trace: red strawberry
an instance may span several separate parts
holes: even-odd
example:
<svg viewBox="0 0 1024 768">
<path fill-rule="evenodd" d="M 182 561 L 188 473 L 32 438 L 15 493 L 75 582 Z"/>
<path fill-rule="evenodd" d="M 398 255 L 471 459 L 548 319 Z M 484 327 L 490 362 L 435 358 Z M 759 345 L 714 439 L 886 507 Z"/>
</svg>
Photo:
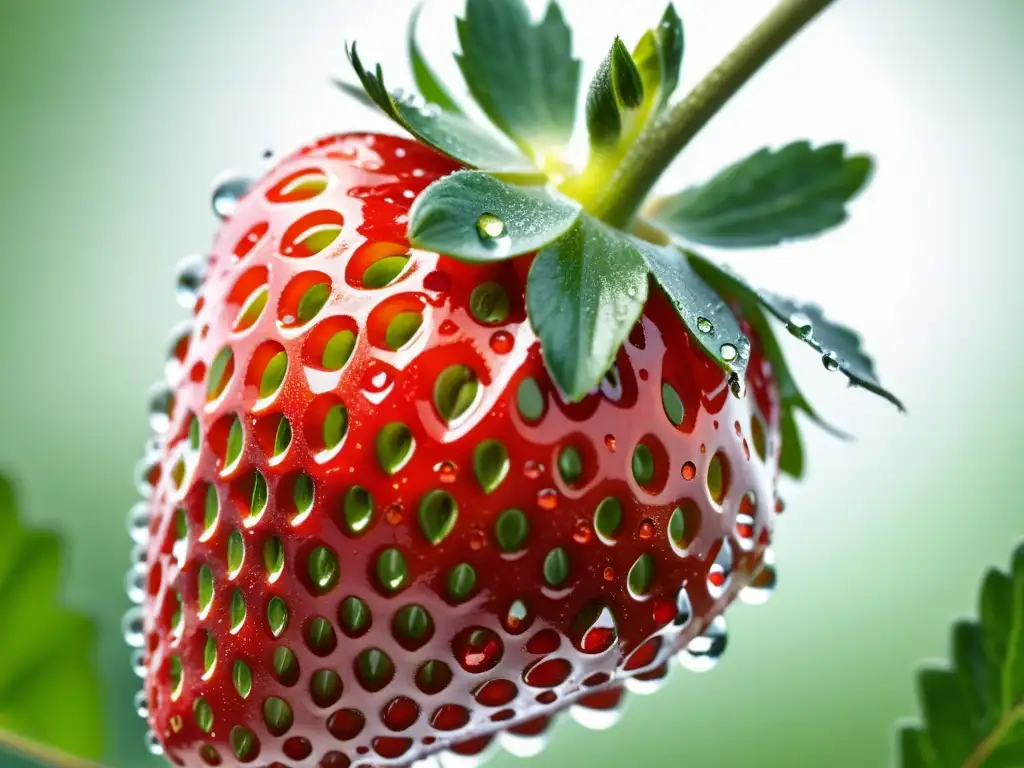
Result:
<svg viewBox="0 0 1024 768">
<path fill-rule="evenodd" d="M 495 741 L 526 749 L 566 707 L 596 727 L 613 712 L 623 692 L 657 685 L 674 655 L 690 667 L 710 666 L 726 644 L 722 609 L 761 572 L 753 590 L 770 588 L 771 566 L 762 571 L 774 518 L 780 407 L 771 368 L 754 345 L 743 398 L 730 395 L 726 374 L 700 350 L 667 301 L 656 291 L 599 391 L 570 406 L 557 395 L 523 308 L 527 258 L 480 266 L 409 248 L 406 233 L 410 203 L 427 185 L 458 166 L 422 144 L 384 135 L 344 135 L 324 139 L 286 159 L 249 191 L 219 233 L 195 307 L 194 329 L 175 342 L 170 367 L 169 426 L 146 480 L 152 486 L 143 629 L 149 723 L 174 764 L 193 767 L 242 763 L 297 766 L 402 765 L 443 752 L 477 755 Z"/>
</svg>

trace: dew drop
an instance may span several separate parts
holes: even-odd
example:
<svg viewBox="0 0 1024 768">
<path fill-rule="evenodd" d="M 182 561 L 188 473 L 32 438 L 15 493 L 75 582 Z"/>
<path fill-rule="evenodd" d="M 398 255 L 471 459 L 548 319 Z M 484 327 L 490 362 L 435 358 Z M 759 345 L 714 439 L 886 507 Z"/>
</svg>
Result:
<svg viewBox="0 0 1024 768">
<path fill-rule="evenodd" d="M 504 222 L 498 217 L 492 214 L 486 213 L 480 216 L 476 223 L 477 231 L 481 239 L 487 242 L 500 238 L 506 235 L 506 227 Z"/>
<path fill-rule="evenodd" d="M 789 317 L 787 325 L 788 330 L 794 335 L 803 339 L 807 339 L 811 337 L 813 333 L 813 324 L 810 318 L 805 314 L 801 312 L 796 312 Z"/>
<path fill-rule="evenodd" d="M 546 511 L 552 511 L 556 509 L 559 503 L 557 491 L 549 488 L 539 491 L 537 495 L 537 505 L 542 509 Z"/>
<path fill-rule="evenodd" d="M 532 461 L 527 461 L 524 465 L 523 470 L 524 476 L 528 479 L 535 479 L 539 478 L 544 468 L 538 462 Z"/>
<path fill-rule="evenodd" d="M 693 480 L 696 475 L 696 465 L 692 462 L 686 462 L 683 466 L 681 472 L 683 478 L 688 481 Z"/>
<path fill-rule="evenodd" d="M 697 321 L 697 327 L 700 332 L 705 334 L 709 334 L 713 332 L 714 328 L 713 324 L 708 319 L 703 317 L 699 317 Z"/>
<path fill-rule="evenodd" d="M 605 446 L 609 451 L 614 452 L 616 449 L 616 439 L 614 435 L 607 434 L 604 439 Z"/>
<path fill-rule="evenodd" d="M 434 471 L 438 473 L 440 482 L 447 484 L 453 484 L 457 479 L 458 470 L 455 464 L 449 461 L 445 461 L 439 463 L 434 466 Z"/>
<path fill-rule="evenodd" d="M 739 353 L 736 346 L 730 343 L 725 343 L 720 348 L 720 354 L 722 359 L 727 362 L 731 362 L 737 358 Z"/>
<path fill-rule="evenodd" d="M 216 181 L 212 195 L 211 202 L 214 213 L 221 219 L 225 219 L 233 215 L 241 198 L 247 193 L 251 185 L 251 181 L 243 176 L 227 175 Z"/>
<path fill-rule="evenodd" d="M 593 531 L 588 522 L 584 520 L 579 520 L 576 524 L 573 534 L 573 540 L 577 543 L 583 545 L 589 544 L 592 539 Z"/>
<path fill-rule="evenodd" d="M 839 370 L 840 364 L 838 357 L 833 351 L 825 351 L 822 356 L 822 363 L 826 370 L 832 372 Z"/>
<path fill-rule="evenodd" d="M 505 331 L 497 331 L 490 337 L 490 346 L 493 351 L 498 354 L 507 354 L 512 351 L 514 344 L 514 340 L 512 335 Z"/>
</svg>

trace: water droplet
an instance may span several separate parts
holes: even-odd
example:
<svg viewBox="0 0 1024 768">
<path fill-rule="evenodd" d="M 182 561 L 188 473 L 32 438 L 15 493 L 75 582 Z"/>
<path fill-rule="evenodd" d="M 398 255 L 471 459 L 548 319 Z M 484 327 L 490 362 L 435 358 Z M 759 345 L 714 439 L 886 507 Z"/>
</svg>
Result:
<svg viewBox="0 0 1024 768">
<path fill-rule="evenodd" d="M 638 529 L 638 535 L 640 539 L 647 540 L 653 537 L 655 530 L 653 522 L 649 519 L 644 519 Z"/>
<path fill-rule="evenodd" d="M 449 461 L 444 461 L 434 466 L 434 471 L 438 473 L 441 482 L 447 484 L 451 484 L 456 481 L 458 471 L 456 465 Z"/>
<path fill-rule="evenodd" d="M 540 477 L 543 471 L 543 466 L 537 462 L 533 461 L 527 461 L 524 465 L 523 470 L 524 476 L 528 479 L 536 479 Z"/>
<path fill-rule="evenodd" d="M 434 104 L 428 104 L 419 110 L 423 116 L 428 119 L 435 119 L 440 116 L 441 112 L 440 108 Z"/>
<path fill-rule="evenodd" d="M 477 551 L 481 550 L 486 545 L 486 536 L 481 530 L 477 529 L 472 531 L 469 538 L 469 545 L 472 550 Z"/>
<path fill-rule="evenodd" d="M 207 267 L 207 257 L 197 254 L 184 257 L 178 264 L 175 285 L 176 297 L 180 305 L 186 309 L 191 310 L 195 308 L 201 287 L 206 275 Z"/>
<path fill-rule="evenodd" d="M 390 525 L 395 526 L 400 525 L 404 518 L 402 505 L 397 503 L 389 505 L 385 512 L 385 519 Z"/>
<path fill-rule="evenodd" d="M 683 466 L 681 472 L 683 478 L 688 481 L 693 480 L 696 475 L 696 465 L 692 462 L 686 462 Z"/>
<path fill-rule="evenodd" d="M 777 585 L 777 572 L 775 566 L 774 552 L 770 549 L 766 549 L 764 554 L 761 568 L 755 573 L 749 584 L 740 591 L 738 596 L 745 604 L 758 605 L 766 603 L 773 594 Z"/>
<path fill-rule="evenodd" d="M 127 572 L 125 582 L 125 588 L 127 596 L 132 603 L 137 605 L 141 605 L 145 598 L 145 587 L 146 575 L 144 571 L 133 569 Z"/>
<path fill-rule="evenodd" d="M 212 195 L 211 202 L 214 213 L 221 219 L 225 219 L 233 215 L 241 198 L 247 193 L 251 185 L 251 181 L 246 177 L 230 174 L 222 177 L 215 183 Z"/>
<path fill-rule="evenodd" d="M 745 395 L 746 389 L 745 382 L 737 373 L 733 372 L 728 376 L 728 385 L 731 393 L 737 398 L 741 398 Z"/>
<path fill-rule="evenodd" d="M 703 317 L 699 317 L 697 321 L 697 327 L 700 332 L 705 334 L 709 334 L 714 331 L 714 327 L 710 320 Z"/>
<path fill-rule="evenodd" d="M 145 678 L 148 672 L 147 666 L 145 662 L 145 651 L 141 648 L 136 648 L 131 655 L 131 667 L 134 674 L 140 678 Z"/>
<path fill-rule="evenodd" d="M 506 354 L 512 351 L 514 344 L 514 339 L 512 335 L 505 331 L 497 331 L 490 337 L 490 346 L 495 353 L 502 354 Z"/>
<path fill-rule="evenodd" d="M 736 346 L 730 343 L 725 343 L 720 348 L 720 354 L 722 359 L 727 362 L 730 362 L 736 359 L 738 355 L 738 351 Z"/>
<path fill-rule="evenodd" d="M 151 754 L 158 757 L 164 755 L 164 750 L 156 735 L 152 730 L 148 730 L 145 735 L 145 744 L 148 751 Z"/>
<path fill-rule="evenodd" d="M 123 615 L 122 622 L 122 634 L 127 645 L 134 648 L 141 648 L 144 644 L 144 627 L 142 610 L 137 607 L 132 607 Z"/>
<path fill-rule="evenodd" d="M 605 581 L 610 582 L 614 581 L 616 577 L 615 571 L 610 565 L 604 569 L 603 573 L 603 577 Z"/>
<path fill-rule="evenodd" d="M 174 402 L 172 390 L 166 383 L 158 382 L 150 389 L 148 397 L 149 401 L 148 408 L 150 426 L 155 433 L 164 434 L 169 429 L 171 412 Z"/>
<path fill-rule="evenodd" d="M 146 544 L 149 539 L 149 509 L 147 504 L 143 502 L 139 502 L 130 509 L 127 516 L 126 525 L 127 530 L 132 540 L 138 544 Z"/>
<path fill-rule="evenodd" d="M 826 370 L 832 372 L 839 370 L 840 364 L 838 357 L 833 351 L 825 351 L 822 356 L 822 363 Z"/>
<path fill-rule="evenodd" d="M 528 610 L 526 606 L 522 601 L 517 599 L 511 604 L 505 620 L 505 625 L 508 630 L 513 632 L 519 629 L 528 616 Z"/>
<path fill-rule="evenodd" d="M 584 520 L 579 520 L 574 528 L 573 539 L 576 543 L 583 545 L 589 544 L 592 539 L 593 531 L 589 523 Z"/>
<path fill-rule="evenodd" d="M 542 509 L 546 511 L 554 511 L 558 506 L 559 500 L 557 491 L 549 488 L 539 491 L 537 495 L 537 505 Z"/>
<path fill-rule="evenodd" d="M 805 314 L 801 312 L 796 312 L 789 317 L 787 325 L 788 330 L 794 335 L 803 339 L 807 339 L 811 337 L 813 333 L 813 324 L 810 318 Z"/>
<path fill-rule="evenodd" d="M 445 320 L 440 325 L 438 329 L 441 336 L 450 336 L 455 334 L 458 330 L 457 324 L 450 320 Z"/>
<path fill-rule="evenodd" d="M 776 498 L 775 503 L 775 507 L 774 507 L 776 514 L 782 514 L 785 509 L 785 504 L 784 500 L 780 498 Z"/>
<path fill-rule="evenodd" d="M 140 718 L 148 719 L 149 715 L 149 707 L 147 698 L 144 690 L 140 690 L 135 694 L 134 701 L 134 707 L 137 714 Z"/>
<path fill-rule="evenodd" d="M 604 441 L 606 448 L 613 453 L 616 449 L 616 439 L 614 435 L 609 434 L 605 436 Z"/>
<path fill-rule="evenodd" d="M 727 646 L 727 630 L 724 617 L 719 615 L 708 625 L 703 634 L 693 639 L 688 645 L 677 657 L 681 665 L 688 670 L 696 672 L 705 672 L 711 670 L 719 661 Z"/>
</svg>

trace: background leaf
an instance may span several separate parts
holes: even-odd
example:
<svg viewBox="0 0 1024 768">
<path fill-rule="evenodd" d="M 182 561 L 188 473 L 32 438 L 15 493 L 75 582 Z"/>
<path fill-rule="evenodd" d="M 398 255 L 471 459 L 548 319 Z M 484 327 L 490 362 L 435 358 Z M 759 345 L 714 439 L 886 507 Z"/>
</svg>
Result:
<svg viewBox="0 0 1024 768">
<path fill-rule="evenodd" d="M 59 606 L 61 545 L 55 534 L 26 529 L 19 523 L 13 490 L 8 480 L 0 474 L 0 616 L 4 617 L 0 646 L 0 742 L 4 732 L 74 755 L 92 758 L 100 754 L 103 743 L 103 723 L 101 717 L 100 682 L 94 666 L 95 629 L 90 621 Z"/>
<path fill-rule="evenodd" d="M 532 22 L 528 8 L 522 0 L 467 0 L 465 18 L 458 19 L 457 26 L 462 52 L 456 57 L 470 92 L 493 123 L 539 163 L 546 154 L 561 152 L 571 137 L 575 121 L 581 64 L 572 55 L 572 35 L 557 4 L 550 3 L 542 20 L 536 24 Z"/>
<path fill-rule="evenodd" d="M 641 73 L 645 90 L 645 98 L 654 101 L 659 109 L 663 108 L 668 102 L 678 85 L 684 52 L 684 35 L 682 21 L 671 2 L 657 27 L 647 32 L 641 39 L 634 51 L 634 58 Z"/>
<path fill-rule="evenodd" d="M 410 213 L 409 238 L 415 246 L 468 261 L 485 262 L 505 259 L 537 251 L 565 233 L 580 217 L 580 208 L 573 200 L 554 196 L 546 187 L 518 187 L 507 184 L 486 173 L 475 171 L 462 171 L 450 175 L 430 185 L 417 199 Z"/>
<path fill-rule="evenodd" d="M 784 241 L 812 236 L 839 225 L 846 219 L 845 204 L 864 187 L 872 168 L 872 161 L 866 155 L 846 156 L 843 144 L 828 144 L 815 149 L 807 141 L 797 141 L 776 151 L 765 148 L 730 166 L 705 184 L 656 201 L 651 206 L 652 217 L 679 236 L 691 242 L 721 247 L 752 247 L 776 245 Z"/>
<path fill-rule="evenodd" d="M 951 669 L 923 669 L 918 678 L 923 725 L 903 727 L 898 738 L 902 768 L 1008 768 L 1024 765 L 1024 544 L 1020 544 L 1013 555 L 1009 574 L 993 570 L 986 575 L 981 589 L 978 622 L 959 621 L 953 628 L 953 656 Z"/>
<path fill-rule="evenodd" d="M 530 269 L 527 284 L 527 310 L 532 325 L 541 342 L 543 356 L 552 377 L 569 400 L 577 401 L 596 388 L 611 366 L 619 350 L 642 312 L 648 289 L 648 269 L 639 251 L 626 236 L 588 217 L 582 217 L 570 231 L 539 253 Z"/>
</svg>

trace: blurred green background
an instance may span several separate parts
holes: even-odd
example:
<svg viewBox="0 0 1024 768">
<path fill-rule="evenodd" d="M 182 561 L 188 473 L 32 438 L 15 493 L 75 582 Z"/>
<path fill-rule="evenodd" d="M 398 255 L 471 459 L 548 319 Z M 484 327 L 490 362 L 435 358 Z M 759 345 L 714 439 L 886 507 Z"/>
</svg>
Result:
<svg viewBox="0 0 1024 768">
<path fill-rule="evenodd" d="M 697 141 L 670 175 L 679 184 L 699 180 L 765 142 L 842 139 L 879 157 L 879 175 L 844 229 L 818 241 L 728 259 L 766 285 L 813 298 L 863 331 L 883 377 L 911 409 L 908 417 L 826 375 L 813 355 L 796 354 L 795 365 L 819 409 L 860 436 L 857 444 L 842 444 L 808 428 L 809 478 L 783 490 L 788 506 L 776 537 L 781 589 L 766 608 L 737 607 L 730 612 L 731 648 L 715 672 L 700 677 L 678 669 L 659 696 L 632 699 L 619 727 L 596 735 L 566 721 L 535 765 L 835 766 L 857 768 L 890 765 L 895 720 L 916 713 L 912 674 L 920 660 L 947 656 L 950 620 L 973 612 L 977 584 L 986 566 L 1005 563 L 1024 529 L 1019 462 L 1024 453 L 1024 418 L 1019 404 L 1024 326 L 1019 319 L 1024 237 L 1020 185 L 1024 178 L 1023 2 L 1014 0 L 842 0 L 757 77 Z M 168 329 L 183 316 L 171 290 L 176 261 L 209 243 L 215 224 L 207 202 L 211 179 L 227 167 L 257 173 L 265 147 L 283 151 L 322 132 L 384 125 L 332 91 L 326 76 L 344 72 L 343 39 L 359 38 L 367 56 L 391 65 L 393 83 L 404 80 L 402 30 L 392 25 L 413 7 L 404 0 L 217 0 L 0 0 L 0 467 L 19 481 L 25 513 L 34 523 L 55 525 L 70 538 L 66 600 L 98 618 L 110 724 L 106 764 L 118 768 L 150 766 L 130 701 L 137 686 L 119 633 L 128 550 L 123 518 L 135 500 L 131 470 L 147 434 L 145 390 L 161 373 Z M 693 84 L 773 3 L 766 0 L 711 0 L 676 0 L 689 32 L 684 85 Z M 564 0 L 577 27 L 576 48 L 595 66 L 616 31 L 631 42 L 661 14 L 663 0 Z M 442 55 L 454 41 L 449 13 L 461 3 L 438 0 L 424 16 L 423 38 L 446 73 L 455 69 Z M 505 755 L 492 764 L 502 768 L 517 762 Z"/>
</svg>

